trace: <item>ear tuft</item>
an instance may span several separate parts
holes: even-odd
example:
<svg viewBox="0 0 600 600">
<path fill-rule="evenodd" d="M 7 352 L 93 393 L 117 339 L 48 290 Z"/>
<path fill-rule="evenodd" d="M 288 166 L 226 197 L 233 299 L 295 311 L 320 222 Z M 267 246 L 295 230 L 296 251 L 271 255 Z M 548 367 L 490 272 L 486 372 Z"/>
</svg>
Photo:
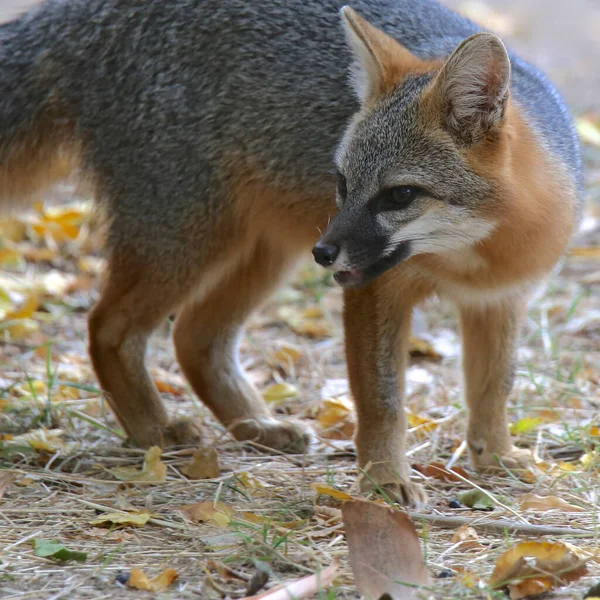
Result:
<svg viewBox="0 0 600 600">
<path fill-rule="evenodd" d="M 460 44 L 447 61 L 436 79 L 434 87 L 444 100 L 446 126 L 457 138 L 466 143 L 475 143 L 482 140 L 502 123 L 508 98 L 511 67 L 510 62 L 505 46 L 497 36 L 489 33 L 480 33 L 469 37 Z"/>
<path fill-rule="evenodd" d="M 412 71 L 421 72 L 428 69 L 425 63 L 409 52 L 406 48 L 365 20 L 349 6 L 344 6 L 340 12 L 347 42 L 354 56 L 354 62 L 350 71 L 352 85 L 359 100 L 363 105 L 367 105 L 381 95 L 391 91 L 401 80 L 403 76 Z"/>
</svg>

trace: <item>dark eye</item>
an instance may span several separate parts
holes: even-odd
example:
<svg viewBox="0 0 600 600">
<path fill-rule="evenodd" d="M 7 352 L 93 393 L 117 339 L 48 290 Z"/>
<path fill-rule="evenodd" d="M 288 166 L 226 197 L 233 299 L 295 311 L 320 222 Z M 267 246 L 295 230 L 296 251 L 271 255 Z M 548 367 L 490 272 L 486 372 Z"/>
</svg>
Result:
<svg viewBox="0 0 600 600">
<path fill-rule="evenodd" d="M 423 189 L 416 186 L 400 186 L 396 187 L 390 188 L 380 193 L 378 203 L 379 210 L 398 210 L 408 207 L 413 201 L 416 198 L 424 193 Z"/>
<path fill-rule="evenodd" d="M 347 183 L 345 177 L 340 173 L 338 173 L 337 192 L 341 200 L 345 200 L 347 196 Z"/>
</svg>

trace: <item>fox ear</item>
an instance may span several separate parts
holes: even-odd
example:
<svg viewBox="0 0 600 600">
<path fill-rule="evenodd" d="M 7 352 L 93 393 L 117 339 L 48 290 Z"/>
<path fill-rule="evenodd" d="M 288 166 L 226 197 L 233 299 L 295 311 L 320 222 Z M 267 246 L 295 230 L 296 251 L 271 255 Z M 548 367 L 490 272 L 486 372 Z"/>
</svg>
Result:
<svg viewBox="0 0 600 600">
<path fill-rule="evenodd" d="M 369 104 L 379 96 L 392 91 L 408 71 L 423 71 L 425 63 L 412 54 L 403 46 L 364 19 L 348 6 L 344 6 L 341 10 L 342 20 L 348 44 L 354 56 L 354 63 L 351 68 L 351 81 L 359 101 L 364 105 Z"/>
<path fill-rule="evenodd" d="M 502 123 L 509 94 L 510 62 L 505 46 L 497 36 L 489 33 L 480 33 L 469 37 L 460 44 L 446 62 L 434 83 L 434 88 L 442 100 L 445 112 L 445 123 L 449 131 L 465 143 L 473 143 L 481 140 Z"/>
</svg>

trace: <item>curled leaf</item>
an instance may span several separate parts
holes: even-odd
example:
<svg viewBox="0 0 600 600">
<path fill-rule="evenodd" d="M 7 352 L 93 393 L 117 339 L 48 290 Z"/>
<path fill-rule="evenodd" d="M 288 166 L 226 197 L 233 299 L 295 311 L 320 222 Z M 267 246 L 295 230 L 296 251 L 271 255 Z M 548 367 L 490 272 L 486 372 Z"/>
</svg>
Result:
<svg viewBox="0 0 600 600">
<path fill-rule="evenodd" d="M 555 542 L 531 541 L 521 543 L 505 552 L 499 557 L 489 582 L 490 586 L 494 588 L 508 588 L 511 600 L 516 600 L 545 593 L 557 587 L 577 580 L 587 574 L 586 559 L 578 549 L 566 543 Z"/>
<path fill-rule="evenodd" d="M 340 501 L 348 501 L 353 499 L 352 496 L 344 492 L 330 487 L 330 486 L 318 484 L 311 484 L 311 486 L 316 493 L 325 495 Z"/>
<path fill-rule="evenodd" d="M 177 510 L 194 523 L 205 523 L 220 527 L 227 527 L 231 522 L 233 511 L 225 505 L 219 502 L 215 503 L 211 502 L 201 502 L 196 504 L 181 506 Z"/>
<path fill-rule="evenodd" d="M 133 527 L 142 527 L 147 523 L 151 516 L 150 512 L 112 512 L 103 514 L 97 518 L 90 521 L 90 525 L 97 527 L 110 527 L 114 528 Z"/>
<path fill-rule="evenodd" d="M 494 501 L 487 495 L 478 489 L 472 489 L 458 494 L 458 499 L 460 503 L 469 508 L 476 510 L 485 510 L 490 511 L 494 509 L 495 505 Z"/>
<path fill-rule="evenodd" d="M 142 470 L 132 467 L 117 467 L 109 470 L 118 480 L 139 483 L 162 483 L 166 481 L 167 466 L 160 459 L 162 452 L 158 446 L 152 446 L 146 453 Z"/>
<path fill-rule="evenodd" d="M 139 569 L 133 568 L 127 582 L 127 586 L 135 589 L 154 592 L 160 592 L 164 591 L 174 582 L 178 579 L 178 572 L 174 569 L 165 569 L 159 576 L 150 579 Z"/>
<path fill-rule="evenodd" d="M 530 494 L 526 494 L 519 499 L 519 504 L 523 510 L 532 509 L 530 510 L 545 511 L 560 509 L 563 512 L 585 512 L 585 509 L 571 504 L 556 496 L 539 496 L 530 492 Z"/>
<path fill-rule="evenodd" d="M 294 385 L 287 383 L 278 383 L 272 385 L 263 391 L 262 395 L 265 400 L 270 403 L 277 404 L 283 403 L 286 400 L 296 398 L 298 394 L 298 390 Z"/>
<path fill-rule="evenodd" d="M 180 470 L 187 477 L 192 480 L 211 479 L 218 477 L 220 471 L 219 467 L 218 454 L 214 448 L 201 448 L 193 452 L 193 460 L 182 466 Z"/>
</svg>

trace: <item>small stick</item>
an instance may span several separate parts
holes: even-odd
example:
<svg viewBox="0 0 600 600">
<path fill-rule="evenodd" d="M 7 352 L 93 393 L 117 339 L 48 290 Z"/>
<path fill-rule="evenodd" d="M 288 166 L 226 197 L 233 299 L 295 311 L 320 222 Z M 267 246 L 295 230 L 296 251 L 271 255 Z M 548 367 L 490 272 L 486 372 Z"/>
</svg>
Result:
<svg viewBox="0 0 600 600">
<path fill-rule="evenodd" d="M 428 522 L 435 526 L 447 528 L 456 528 L 463 525 L 469 525 L 475 528 L 478 528 L 486 532 L 501 533 L 507 530 L 512 533 L 529 534 L 542 536 L 547 535 L 559 536 L 564 535 L 592 538 L 598 536 L 597 532 L 587 530 L 564 527 L 556 527 L 515 522 L 504 519 L 495 519 L 494 521 L 482 522 L 477 522 L 468 517 L 450 516 L 444 516 L 413 512 L 407 514 L 415 521 L 421 520 Z"/>
</svg>

